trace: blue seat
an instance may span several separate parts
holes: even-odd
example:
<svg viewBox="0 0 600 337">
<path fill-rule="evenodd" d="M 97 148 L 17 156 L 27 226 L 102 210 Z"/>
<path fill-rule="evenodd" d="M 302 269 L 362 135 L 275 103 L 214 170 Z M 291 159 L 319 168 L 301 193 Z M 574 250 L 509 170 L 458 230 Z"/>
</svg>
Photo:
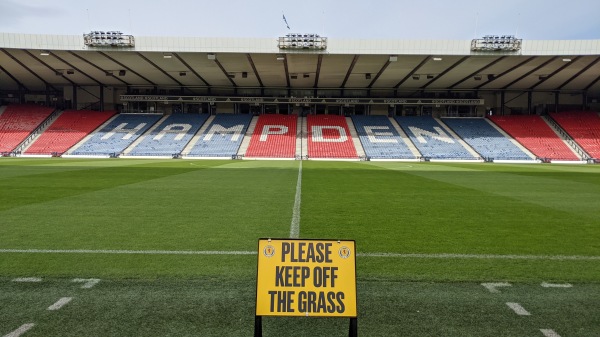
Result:
<svg viewBox="0 0 600 337">
<path fill-rule="evenodd" d="M 484 158 L 498 160 L 532 160 L 529 156 L 491 125 L 483 118 L 443 118 L 443 122 L 447 125 L 467 143 Z"/>
<path fill-rule="evenodd" d="M 159 126 L 149 133 L 145 135 L 144 139 L 128 154 L 132 156 L 170 156 L 174 154 L 180 154 L 192 138 L 198 131 L 208 118 L 209 114 L 173 114 L 163 121 Z"/>
<path fill-rule="evenodd" d="M 424 157 L 432 159 L 461 160 L 473 160 L 478 159 L 465 149 L 451 134 L 447 133 L 439 123 L 433 118 L 429 116 L 408 116 L 404 117 L 396 116 L 396 120 Z"/>
<path fill-rule="evenodd" d="M 95 132 L 89 139 L 72 153 L 75 155 L 103 155 L 120 154 L 163 116 L 157 114 L 120 114 L 107 125 L 100 130 Z"/>
<path fill-rule="evenodd" d="M 352 117 L 353 122 L 362 145 L 365 151 L 366 156 L 375 159 L 414 159 L 415 157 L 387 117 L 385 116 L 365 116 L 357 115 Z"/>
<path fill-rule="evenodd" d="M 197 143 L 193 147 L 187 155 L 193 157 L 230 157 L 236 155 L 248 127 L 252 119 L 252 115 L 242 114 L 217 114 L 212 122 L 201 136 Z"/>
</svg>

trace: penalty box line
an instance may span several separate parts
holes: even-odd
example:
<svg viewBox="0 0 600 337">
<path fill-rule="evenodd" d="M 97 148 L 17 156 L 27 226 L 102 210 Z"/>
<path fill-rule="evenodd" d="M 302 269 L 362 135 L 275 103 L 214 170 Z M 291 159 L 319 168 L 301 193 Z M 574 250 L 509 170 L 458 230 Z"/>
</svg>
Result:
<svg viewBox="0 0 600 337">
<path fill-rule="evenodd" d="M 390 253 L 375 253 L 358 253 L 357 257 L 384 258 L 425 259 L 481 259 L 504 260 L 546 260 L 567 261 L 571 260 L 584 261 L 600 261 L 600 256 L 562 255 L 505 255 L 483 254 L 412 254 Z M 219 256 L 234 255 L 257 255 L 256 251 L 188 251 L 158 250 L 100 250 L 78 249 L 69 250 L 63 249 L 0 249 L 0 253 L 50 254 L 102 254 L 125 255 L 129 254 L 146 255 L 215 255 Z"/>
</svg>

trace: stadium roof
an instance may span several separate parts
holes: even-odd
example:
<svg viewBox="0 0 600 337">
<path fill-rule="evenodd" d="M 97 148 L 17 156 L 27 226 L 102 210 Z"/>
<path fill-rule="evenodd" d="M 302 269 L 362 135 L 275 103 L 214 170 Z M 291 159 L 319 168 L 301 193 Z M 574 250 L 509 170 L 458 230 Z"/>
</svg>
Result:
<svg viewBox="0 0 600 337">
<path fill-rule="evenodd" d="M 283 51 L 278 48 L 276 39 L 202 38 L 167 37 L 135 37 L 135 48 L 85 46 L 83 36 L 51 35 L 33 35 L 0 33 L 0 90 L 16 90 L 21 83 L 27 90 L 61 89 L 73 85 L 83 86 L 146 87 L 277 88 L 301 88 L 320 89 L 329 88 L 413 91 L 457 90 L 586 91 L 592 94 L 600 94 L 600 40 L 523 41 L 521 50 L 517 52 L 500 51 L 490 52 L 471 51 L 471 40 L 346 40 L 330 39 L 326 51 Z"/>
</svg>

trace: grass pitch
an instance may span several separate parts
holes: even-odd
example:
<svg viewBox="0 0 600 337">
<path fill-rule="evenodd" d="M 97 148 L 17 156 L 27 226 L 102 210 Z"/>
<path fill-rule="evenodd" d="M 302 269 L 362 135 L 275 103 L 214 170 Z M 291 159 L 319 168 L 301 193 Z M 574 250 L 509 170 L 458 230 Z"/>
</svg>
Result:
<svg viewBox="0 0 600 337">
<path fill-rule="evenodd" d="M 289 236 L 300 163 L 292 161 L 231 161 L 0 159 L 0 335 L 8 334 L 27 322 L 36 324 L 23 336 L 245 336 L 252 335 L 257 238 Z M 543 336 L 541 329 L 552 329 L 561 336 L 600 336 L 600 183 L 600 166 L 344 162 L 315 162 L 302 162 L 300 238 L 355 239 L 358 251 L 359 336 Z M 342 336 L 347 334 L 347 321 L 342 319 L 265 318 L 264 336 Z M 127 251 L 215 252 L 209 255 L 131 254 L 106 254 L 114 250 Z M 508 282 L 513 285 L 493 294 L 480 285 L 484 282 Z M 99 278 L 103 281 L 91 289 L 81 289 L 73 278 Z M 73 301 L 54 313 L 45 309 L 63 296 L 73 296 Z M 518 302 L 531 312 L 531 316 L 517 316 L 505 302 Z M 572 283 L 572 288 L 541 288 L 541 282 Z M 15 277 L 40 277 L 40 283 L 13 283 Z"/>
</svg>

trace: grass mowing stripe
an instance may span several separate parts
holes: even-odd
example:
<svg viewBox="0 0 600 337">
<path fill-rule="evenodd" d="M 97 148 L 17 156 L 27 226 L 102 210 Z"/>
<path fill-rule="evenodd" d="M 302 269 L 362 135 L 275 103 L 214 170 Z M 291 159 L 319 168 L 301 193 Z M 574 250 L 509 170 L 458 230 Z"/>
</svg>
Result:
<svg viewBox="0 0 600 337">
<path fill-rule="evenodd" d="M 433 259 L 488 259 L 511 260 L 554 260 L 558 261 L 573 260 L 591 261 L 600 260 L 600 256 L 557 255 L 505 255 L 483 254 L 410 254 L 388 253 L 357 253 L 358 257 L 404 258 Z M 256 255 L 256 251 L 183 251 L 161 250 L 97 250 L 77 249 L 71 250 L 49 249 L 0 249 L 0 253 L 22 253 L 45 254 L 128 254 L 151 255 Z"/>
<path fill-rule="evenodd" d="M 290 228 L 290 238 L 299 238 L 300 230 L 300 223 L 301 199 L 302 177 L 302 161 L 300 161 L 298 173 L 298 177 L 296 186 L 296 190 L 293 211 L 292 220 Z"/>
</svg>

